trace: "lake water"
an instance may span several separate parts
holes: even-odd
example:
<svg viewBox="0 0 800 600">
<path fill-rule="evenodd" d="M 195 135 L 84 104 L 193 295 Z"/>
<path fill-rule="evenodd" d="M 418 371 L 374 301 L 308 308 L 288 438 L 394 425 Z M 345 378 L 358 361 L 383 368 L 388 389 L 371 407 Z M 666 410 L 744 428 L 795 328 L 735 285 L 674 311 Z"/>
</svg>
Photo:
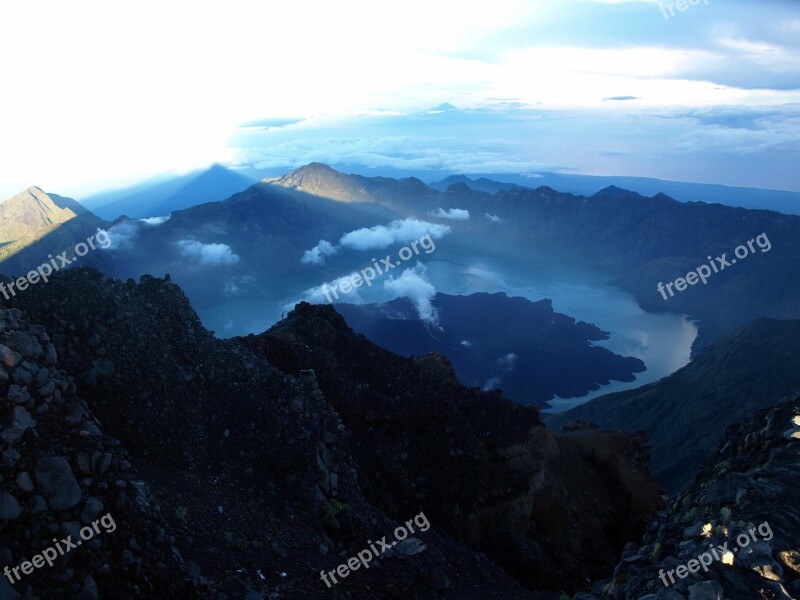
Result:
<svg viewBox="0 0 800 600">
<path fill-rule="evenodd" d="M 685 366 L 690 360 L 691 346 L 697 334 L 697 326 L 688 317 L 672 313 L 649 313 L 642 310 L 632 295 L 610 284 L 598 274 L 542 267 L 530 269 L 510 268 L 508 263 L 500 264 L 494 259 L 484 257 L 455 262 L 447 260 L 430 260 L 426 263 L 428 279 L 434 284 L 438 292 L 466 295 L 477 292 L 504 292 L 508 295 L 524 297 L 532 301 L 550 298 L 555 311 L 598 326 L 601 330 L 610 332 L 610 339 L 594 343 L 623 356 L 631 356 L 641 359 L 647 367 L 646 371 L 637 374 L 634 382 L 611 382 L 584 396 L 576 398 L 555 398 L 549 401 L 553 408 L 547 412 L 560 412 L 584 403 L 593 398 L 607 393 L 636 388 L 658 380 Z"/>
</svg>

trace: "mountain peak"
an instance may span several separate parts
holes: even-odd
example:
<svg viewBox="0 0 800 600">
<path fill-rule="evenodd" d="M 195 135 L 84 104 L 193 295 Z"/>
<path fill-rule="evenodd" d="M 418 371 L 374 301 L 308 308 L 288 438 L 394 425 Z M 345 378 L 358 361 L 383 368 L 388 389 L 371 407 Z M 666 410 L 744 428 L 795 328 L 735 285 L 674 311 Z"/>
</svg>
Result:
<svg viewBox="0 0 800 600">
<path fill-rule="evenodd" d="M 353 202 L 366 201 L 368 197 L 367 191 L 357 178 L 339 172 L 328 165 L 316 162 L 312 162 L 291 172 L 284 176 L 265 180 L 266 183 L 283 186 L 314 195 L 344 202 Z"/>
<path fill-rule="evenodd" d="M 619 187 L 614 185 L 609 185 L 591 196 L 593 198 L 606 198 L 610 199 L 625 198 L 644 198 L 640 194 Z"/>
<path fill-rule="evenodd" d="M 445 102 L 441 104 L 428 110 L 428 114 L 435 114 L 447 112 L 453 112 L 458 110 L 458 108 L 449 102 Z"/>
<path fill-rule="evenodd" d="M 300 172 L 319 172 L 340 174 L 340 173 L 327 164 L 318 162 L 311 162 L 306 165 L 299 168 L 294 171 L 295 173 Z"/>
<path fill-rule="evenodd" d="M 660 192 L 651 197 L 654 200 L 663 201 L 667 201 L 673 203 L 679 202 L 673 198 L 662 192 Z"/>
<path fill-rule="evenodd" d="M 20 268 L 21 262 L 12 265 L 6 261 L 15 256 L 21 261 L 23 257 L 22 251 L 47 236 L 52 235 L 60 229 L 53 241 L 63 236 L 68 239 L 70 227 L 61 227 L 77 217 L 90 214 L 74 200 L 45 192 L 37 186 L 32 186 L 8 199 L 0 201 L 0 259 L 7 273 L 11 268 Z"/>
<path fill-rule="evenodd" d="M 32 202 L 30 201 L 48 202 L 52 203 L 52 197 L 38 186 L 33 185 L 5 200 L 0 200 L 0 203 L 6 203 L 14 201 L 19 202 Z"/>
<path fill-rule="evenodd" d="M 47 209 L 53 209 L 57 208 L 53 198 L 37 186 L 31 186 L 26 189 L 11 197 L 0 202 L 0 205 L 4 205 L 8 211 L 13 206 L 21 207 L 35 205 L 46 205 Z"/>
</svg>

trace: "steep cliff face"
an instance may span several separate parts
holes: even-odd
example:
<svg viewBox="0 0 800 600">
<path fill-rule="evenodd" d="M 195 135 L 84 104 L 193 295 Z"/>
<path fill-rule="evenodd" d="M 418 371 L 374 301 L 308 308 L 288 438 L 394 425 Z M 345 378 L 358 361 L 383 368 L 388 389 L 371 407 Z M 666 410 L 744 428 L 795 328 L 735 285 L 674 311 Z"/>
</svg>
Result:
<svg viewBox="0 0 800 600">
<path fill-rule="evenodd" d="M 580 600 L 595 598 L 668 600 L 718 598 L 734 600 L 800 598 L 800 397 L 758 412 L 727 430 L 715 453 L 703 465 L 688 488 L 676 497 L 670 508 L 649 526 L 641 546 L 629 545 L 611 580 L 601 581 L 593 588 L 596 595 L 580 594 Z"/>
<path fill-rule="evenodd" d="M 300 303 L 287 318 L 262 335 L 239 338 L 240 342 L 290 374 L 313 368 L 324 395 L 353 434 L 354 453 L 363 470 L 358 479 L 369 500 L 395 517 L 421 506 L 453 539 L 482 550 L 526 585 L 535 589 L 580 589 L 582 581 L 613 566 L 618 549 L 640 531 L 661 500 L 660 490 L 647 473 L 649 446 L 641 435 L 578 432 L 555 436 L 544 429 L 535 409 L 518 406 L 494 393 L 467 388 L 442 375 L 444 358 L 417 360 L 396 356 L 354 333 L 331 307 Z"/>
</svg>

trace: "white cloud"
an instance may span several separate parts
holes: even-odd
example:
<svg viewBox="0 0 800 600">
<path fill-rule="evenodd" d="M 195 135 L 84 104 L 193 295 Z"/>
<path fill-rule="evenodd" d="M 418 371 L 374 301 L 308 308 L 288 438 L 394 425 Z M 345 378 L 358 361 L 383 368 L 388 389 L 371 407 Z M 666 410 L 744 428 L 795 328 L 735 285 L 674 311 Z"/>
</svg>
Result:
<svg viewBox="0 0 800 600">
<path fill-rule="evenodd" d="M 472 347 L 473 343 L 468 340 L 462 340 L 460 343 L 461 346 L 464 347 L 468 348 Z"/>
<path fill-rule="evenodd" d="M 204 244 L 195 240 L 182 240 L 177 242 L 183 257 L 189 259 L 196 260 L 199 264 L 209 266 L 229 265 L 234 264 L 239 261 L 239 256 L 233 252 L 231 248 L 226 244 L 212 243 L 214 244 Z"/>
<path fill-rule="evenodd" d="M 337 253 L 338 249 L 329 242 L 321 239 L 317 246 L 316 246 L 310 250 L 304 252 L 301 262 L 304 264 L 319 265 L 325 263 L 325 257 L 333 255 Z"/>
<path fill-rule="evenodd" d="M 455 208 L 446 210 L 442 208 L 438 208 L 438 209 L 429 213 L 430 215 L 441 218 L 458 221 L 466 221 L 470 219 L 470 214 L 468 210 Z"/>
<path fill-rule="evenodd" d="M 434 286 L 425 278 L 426 268 L 420 263 L 413 268 L 408 268 L 397 278 L 392 277 L 384 283 L 385 288 L 399 297 L 408 297 L 414 305 L 420 319 L 438 328 L 438 313 L 432 304 L 432 300 L 436 293 Z"/>
<path fill-rule="evenodd" d="M 369 228 L 364 228 L 349 232 L 340 238 L 340 244 L 346 248 L 360 250 L 385 248 L 395 244 L 404 244 L 428 235 L 435 239 L 439 239 L 452 231 L 449 226 L 432 223 L 411 218 L 393 221 L 388 226 L 380 225 Z"/>
<path fill-rule="evenodd" d="M 157 226 L 162 224 L 168 221 L 172 217 L 169 215 L 167 216 L 151 217 L 140 219 L 141 222 L 147 225 L 152 226 Z"/>
<path fill-rule="evenodd" d="M 504 221 L 498 216 L 489 213 L 485 213 L 486 218 L 493 223 L 503 223 Z"/>
<path fill-rule="evenodd" d="M 333 245 L 325 240 L 320 240 L 319 244 L 310 250 L 305 251 L 300 261 L 304 264 L 318 265 L 325 263 L 325 257 L 335 255 L 342 248 L 354 250 L 382 249 L 394 244 L 404 244 L 429 236 L 433 239 L 439 239 L 451 232 L 450 226 L 437 224 L 412 218 L 393 221 L 388 225 L 378 225 L 368 228 L 363 228 L 346 233 L 341 237 L 337 246 Z"/>
</svg>

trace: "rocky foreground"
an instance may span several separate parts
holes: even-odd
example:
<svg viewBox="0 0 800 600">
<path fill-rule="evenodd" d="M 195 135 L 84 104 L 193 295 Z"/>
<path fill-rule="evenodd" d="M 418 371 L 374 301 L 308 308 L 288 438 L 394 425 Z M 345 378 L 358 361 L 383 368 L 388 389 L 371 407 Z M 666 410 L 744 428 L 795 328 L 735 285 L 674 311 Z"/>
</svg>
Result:
<svg viewBox="0 0 800 600">
<path fill-rule="evenodd" d="M 670 508 L 651 523 L 641 545 L 629 544 L 611 578 L 597 583 L 592 594 L 578 593 L 575 600 L 624 599 L 653 600 L 800 599 L 800 397 L 760 411 L 737 425 L 729 427 L 717 450 L 696 475 L 692 484 L 676 497 Z M 710 550 L 713 561 L 705 558 L 706 567 L 688 564 Z M 698 572 L 676 571 L 687 564 Z"/>
<path fill-rule="evenodd" d="M 87 403 L 77 394 L 74 380 L 57 367 L 57 351 L 44 327 L 29 323 L 17 308 L 0 312 L 0 413 L 2 417 L 2 449 L 0 475 L 0 568 L 17 566 L 58 541 L 68 539 L 71 543 L 81 541 L 80 529 L 108 513 L 116 527 L 102 528 L 89 542 L 58 558 L 53 567 L 44 566 L 26 574 L 19 570 L 0 578 L 0 598 L 34 597 L 96 599 L 99 595 L 123 598 L 190 594 L 192 587 L 181 575 L 184 569 L 173 538 L 167 531 L 156 500 L 133 467 L 119 440 L 105 435 Z"/>
<path fill-rule="evenodd" d="M 18 565 L 90 522 L 109 512 L 118 526 L 12 583 L 0 579 L 0 598 L 283 598 L 558 598 L 560 592 L 584 590 L 589 581 L 611 571 L 625 543 L 639 538 L 661 501 L 660 491 L 647 473 L 648 443 L 642 436 L 582 429 L 558 436 L 546 431 L 534 409 L 517 406 L 498 395 L 458 385 L 446 360 L 435 355 L 418 360 L 393 355 L 352 332 L 333 308 L 303 304 L 264 335 L 228 341 L 219 340 L 203 328 L 182 291 L 167 279 L 145 277 L 138 283 L 109 280 L 91 269 L 75 269 L 20 295 L 0 316 L 0 423 L 4 440 L 0 480 L 0 567 Z M 320 577 L 422 511 L 433 527 L 414 533 L 399 551 L 388 552 L 370 568 L 351 574 L 329 589 Z"/>
</svg>

